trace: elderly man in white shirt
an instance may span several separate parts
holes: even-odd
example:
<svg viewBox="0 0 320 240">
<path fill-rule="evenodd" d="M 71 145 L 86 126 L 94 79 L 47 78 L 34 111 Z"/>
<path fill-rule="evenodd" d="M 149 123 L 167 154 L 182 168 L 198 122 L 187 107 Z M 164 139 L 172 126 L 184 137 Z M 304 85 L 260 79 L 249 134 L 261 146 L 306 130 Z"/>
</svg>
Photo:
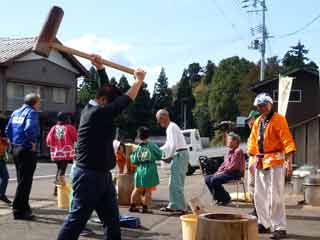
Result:
<svg viewBox="0 0 320 240">
<path fill-rule="evenodd" d="M 170 212 L 179 212 L 184 213 L 187 209 L 187 204 L 185 200 L 184 193 L 184 188 L 185 178 L 187 170 L 189 159 L 189 154 L 186 142 L 181 130 L 178 125 L 171 121 L 168 111 L 164 109 L 162 109 L 157 112 L 156 116 L 157 120 L 161 127 L 166 129 L 166 137 L 167 135 L 166 143 L 161 148 L 165 153 L 166 156 L 164 160 L 169 163 L 172 161 L 171 168 L 171 175 L 169 183 L 169 206 L 160 209 L 161 211 Z"/>
</svg>

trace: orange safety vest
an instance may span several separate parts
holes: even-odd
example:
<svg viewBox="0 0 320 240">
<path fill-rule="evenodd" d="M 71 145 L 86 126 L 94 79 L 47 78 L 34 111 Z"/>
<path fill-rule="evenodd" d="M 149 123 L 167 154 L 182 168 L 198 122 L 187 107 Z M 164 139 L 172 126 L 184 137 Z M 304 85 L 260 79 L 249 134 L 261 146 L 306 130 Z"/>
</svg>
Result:
<svg viewBox="0 0 320 240">
<path fill-rule="evenodd" d="M 285 154 L 296 151 L 296 147 L 286 119 L 285 117 L 275 112 L 268 124 L 264 134 L 264 148 L 263 169 L 265 169 L 283 164 L 285 160 Z M 256 156 L 259 152 L 258 141 L 259 131 L 259 127 L 261 120 L 261 115 L 254 123 L 249 139 L 247 148 L 250 156 Z"/>
</svg>

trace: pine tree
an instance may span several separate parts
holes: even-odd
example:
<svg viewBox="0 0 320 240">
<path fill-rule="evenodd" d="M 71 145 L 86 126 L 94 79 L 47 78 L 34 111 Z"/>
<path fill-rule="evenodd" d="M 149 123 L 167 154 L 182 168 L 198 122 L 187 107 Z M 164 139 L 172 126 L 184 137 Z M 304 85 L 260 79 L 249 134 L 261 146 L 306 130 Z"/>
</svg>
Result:
<svg viewBox="0 0 320 240">
<path fill-rule="evenodd" d="M 118 84 L 115 77 L 112 77 L 110 80 L 110 84 L 115 86 L 119 85 Z"/>
<path fill-rule="evenodd" d="M 191 63 L 188 67 L 186 71 L 187 72 L 187 76 L 189 79 L 192 85 L 193 86 L 197 85 L 200 82 L 201 78 L 202 69 L 199 63 Z"/>
<path fill-rule="evenodd" d="M 131 106 L 128 110 L 128 124 L 126 127 L 128 130 L 130 137 L 133 138 L 136 136 L 136 132 L 139 127 L 144 126 L 150 127 L 151 123 L 153 117 L 150 104 L 151 102 L 150 93 L 147 88 L 147 84 L 144 83 L 141 89 L 140 90 L 138 95 L 135 100 Z"/>
<path fill-rule="evenodd" d="M 89 71 L 89 75 L 86 79 L 85 77 L 79 88 L 79 95 L 78 93 L 80 107 L 84 107 L 88 102 L 89 100 L 94 98 L 96 93 L 96 91 L 99 87 L 100 78 L 98 73 L 94 67 L 91 67 Z"/>
<path fill-rule="evenodd" d="M 208 60 L 207 64 L 205 68 L 205 73 L 202 79 L 202 80 L 205 85 L 209 85 L 212 82 L 213 78 L 215 72 L 217 67 L 216 66 L 212 61 Z"/>
<path fill-rule="evenodd" d="M 194 121 L 192 111 L 193 107 L 194 109 L 195 102 L 194 95 L 193 97 L 192 90 L 192 85 L 191 80 L 188 76 L 188 71 L 186 68 L 183 73 L 180 81 L 178 85 L 177 99 L 176 100 L 174 104 L 174 111 L 176 120 L 178 124 L 182 127 L 184 126 L 184 121 L 185 111 L 186 113 L 186 128 L 192 128 L 194 125 Z"/>
<path fill-rule="evenodd" d="M 204 75 L 202 77 L 201 81 L 193 90 L 193 94 L 196 102 L 195 106 L 193 110 L 193 114 L 196 126 L 199 129 L 201 136 L 207 137 L 211 137 L 212 133 L 210 129 L 211 127 L 209 113 L 208 105 L 209 89 L 211 85 L 216 69 L 215 65 L 212 61 L 208 60 L 207 64 L 204 71 Z"/>
<path fill-rule="evenodd" d="M 118 86 L 124 94 L 126 92 L 130 89 L 130 87 L 129 83 L 126 77 L 124 76 L 126 75 L 122 75 L 120 79 L 119 78 L 119 82 Z"/>
<path fill-rule="evenodd" d="M 166 69 L 162 68 L 156 83 L 155 83 L 153 95 L 152 100 L 152 107 L 153 113 L 154 113 L 160 109 L 164 108 L 168 110 L 169 111 L 171 110 L 172 100 L 172 95 L 170 90 L 168 87 L 168 79 L 166 75 L 165 70 Z"/>
<path fill-rule="evenodd" d="M 309 60 L 306 56 L 309 52 L 310 51 L 305 48 L 305 45 L 301 44 L 300 40 L 296 46 L 292 46 L 291 48 L 285 55 L 282 62 L 283 62 L 284 71 L 289 71 L 293 69 L 305 66 L 307 61 L 309 61 Z"/>
</svg>

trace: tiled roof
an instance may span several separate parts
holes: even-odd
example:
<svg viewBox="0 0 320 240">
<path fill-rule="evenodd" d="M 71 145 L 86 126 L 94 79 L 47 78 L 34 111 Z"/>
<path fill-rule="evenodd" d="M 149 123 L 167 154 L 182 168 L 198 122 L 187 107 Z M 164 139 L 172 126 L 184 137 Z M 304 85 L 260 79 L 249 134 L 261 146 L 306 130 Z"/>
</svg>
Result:
<svg viewBox="0 0 320 240">
<path fill-rule="evenodd" d="M 35 37 L 32 37 L 28 38 L 0 38 L 0 63 L 4 63 L 22 54 L 31 49 L 36 39 Z"/>
<path fill-rule="evenodd" d="M 19 57 L 25 53 L 31 50 L 36 39 L 36 37 L 22 38 L 1 38 L 0 36 L 0 65 L 5 63 L 15 58 Z M 72 55 L 64 53 L 62 53 L 66 58 L 74 66 L 80 71 L 81 75 L 87 75 L 88 73 L 85 67 Z"/>
</svg>

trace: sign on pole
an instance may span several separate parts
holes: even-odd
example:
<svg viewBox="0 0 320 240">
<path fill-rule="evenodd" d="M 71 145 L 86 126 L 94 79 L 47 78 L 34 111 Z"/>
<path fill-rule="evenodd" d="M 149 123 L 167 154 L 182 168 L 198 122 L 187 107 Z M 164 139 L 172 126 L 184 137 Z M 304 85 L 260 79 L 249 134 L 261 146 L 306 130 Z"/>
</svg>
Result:
<svg viewBox="0 0 320 240">
<path fill-rule="evenodd" d="M 286 115 L 289 99 L 292 86 L 292 83 L 294 78 L 292 77 L 283 76 L 279 75 L 279 80 L 278 99 L 278 113 L 284 116 Z"/>
</svg>

